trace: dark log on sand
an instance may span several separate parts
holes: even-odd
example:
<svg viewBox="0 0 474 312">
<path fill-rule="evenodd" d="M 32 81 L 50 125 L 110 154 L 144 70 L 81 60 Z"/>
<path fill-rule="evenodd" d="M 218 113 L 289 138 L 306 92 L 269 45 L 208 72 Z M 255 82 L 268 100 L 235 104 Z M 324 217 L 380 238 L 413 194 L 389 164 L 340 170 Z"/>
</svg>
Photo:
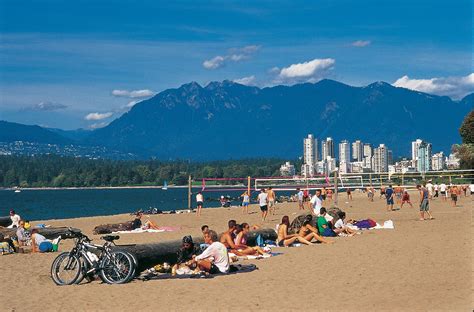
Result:
<svg viewBox="0 0 474 312">
<path fill-rule="evenodd" d="M 158 264 L 166 262 L 170 264 L 175 264 L 177 260 L 177 252 L 182 244 L 182 240 L 173 240 L 164 242 L 147 244 L 127 245 L 117 246 L 118 249 L 126 250 L 135 255 L 138 261 L 138 267 L 137 272 L 141 272 Z M 271 229 L 259 229 L 249 233 L 247 242 L 249 246 L 255 246 L 255 242 L 258 235 L 262 236 L 263 240 L 271 240 L 275 241 L 277 237 L 277 233 Z M 194 237 L 193 240 L 195 244 L 203 243 L 203 237 Z"/>
<path fill-rule="evenodd" d="M 0 217 L 0 226 L 2 227 L 6 227 L 10 225 L 11 225 L 12 221 L 11 223 L 11 218 L 8 216 L 4 217 Z"/>
<path fill-rule="evenodd" d="M 38 228 L 38 233 L 39 233 L 44 236 L 48 239 L 54 239 L 61 235 L 65 235 L 70 232 L 67 230 L 70 228 L 66 227 L 57 227 L 55 228 Z M 0 227 L 0 231 L 4 236 L 8 236 L 12 237 L 16 236 L 16 234 L 17 228 L 7 229 L 9 228 Z M 72 230 L 79 231 L 81 230 L 75 229 Z"/>
</svg>

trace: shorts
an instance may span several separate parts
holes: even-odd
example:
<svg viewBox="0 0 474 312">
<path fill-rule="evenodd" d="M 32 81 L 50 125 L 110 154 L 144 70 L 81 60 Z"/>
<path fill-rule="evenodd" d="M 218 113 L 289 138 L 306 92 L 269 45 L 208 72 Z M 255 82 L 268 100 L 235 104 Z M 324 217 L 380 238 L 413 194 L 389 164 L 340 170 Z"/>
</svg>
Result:
<svg viewBox="0 0 474 312">
<path fill-rule="evenodd" d="M 278 246 L 281 247 L 285 247 L 284 242 L 284 240 L 282 240 L 278 242 Z"/>
<path fill-rule="evenodd" d="M 197 206 L 201 206 L 202 207 L 203 206 L 203 202 L 202 201 L 198 201 L 197 204 Z"/>
<path fill-rule="evenodd" d="M 275 201 L 273 200 L 269 200 L 268 204 L 271 208 L 272 207 L 275 205 Z"/>
<path fill-rule="evenodd" d="M 211 266 L 209 272 L 211 274 L 219 274 L 224 273 L 220 271 L 218 267 L 214 264 L 211 264 Z"/>
<path fill-rule="evenodd" d="M 392 198 L 388 198 L 387 201 L 387 205 L 393 205 L 394 203 L 393 196 Z"/>
<path fill-rule="evenodd" d="M 442 196 L 443 195 L 446 195 L 446 192 L 445 191 L 441 191 Z"/>
<path fill-rule="evenodd" d="M 243 201 L 242 206 L 246 207 L 249 206 L 249 202 L 244 202 Z"/>
<path fill-rule="evenodd" d="M 457 201 L 457 194 L 451 194 L 451 198 L 453 201 Z"/>
<path fill-rule="evenodd" d="M 322 236 L 327 237 L 334 237 L 338 235 L 333 231 L 333 230 L 329 228 L 325 228 L 323 234 L 322 232 Z"/>
<path fill-rule="evenodd" d="M 428 199 L 424 199 L 421 204 L 420 207 L 420 211 L 429 211 L 429 203 Z"/>
<path fill-rule="evenodd" d="M 260 206 L 260 210 L 263 211 L 261 212 L 268 211 L 268 206 L 266 205 L 262 206 Z"/>
<path fill-rule="evenodd" d="M 47 241 L 44 241 L 39 244 L 38 248 L 40 252 L 49 252 L 53 251 L 53 244 L 51 242 Z"/>
</svg>

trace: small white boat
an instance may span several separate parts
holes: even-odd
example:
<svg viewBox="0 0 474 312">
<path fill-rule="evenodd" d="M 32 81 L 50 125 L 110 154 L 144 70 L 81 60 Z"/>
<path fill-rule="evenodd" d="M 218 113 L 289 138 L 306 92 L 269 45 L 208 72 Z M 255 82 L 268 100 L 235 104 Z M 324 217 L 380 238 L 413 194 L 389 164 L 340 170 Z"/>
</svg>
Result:
<svg viewBox="0 0 474 312">
<path fill-rule="evenodd" d="M 162 190 L 167 190 L 168 188 L 168 186 L 167 181 L 164 181 L 164 186 L 163 184 Z"/>
<path fill-rule="evenodd" d="M 15 193 L 19 193 L 22 191 L 19 189 L 15 189 L 14 193 L 15 191 Z"/>
</svg>

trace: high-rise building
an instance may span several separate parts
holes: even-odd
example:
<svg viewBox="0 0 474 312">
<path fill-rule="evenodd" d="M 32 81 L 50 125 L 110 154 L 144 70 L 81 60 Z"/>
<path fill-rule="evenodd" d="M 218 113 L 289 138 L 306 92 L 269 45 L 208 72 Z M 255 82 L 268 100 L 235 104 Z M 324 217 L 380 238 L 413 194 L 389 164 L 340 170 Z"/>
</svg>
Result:
<svg viewBox="0 0 474 312">
<path fill-rule="evenodd" d="M 345 163 L 349 163 L 351 159 L 350 156 L 350 145 L 348 141 L 346 140 L 344 140 L 339 143 L 339 159 L 340 163 L 345 162 Z"/>
<path fill-rule="evenodd" d="M 369 157 L 369 158 L 373 156 L 373 151 L 372 147 L 370 143 L 364 143 L 363 146 L 363 157 Z"/>
<path fill-rule="evenodd" d="M 432 170 L 437 171 L 439 171 L 444 170 L 445 166 L 445 157 L 443 152 L 438 152 L 440 153 L 433 154 L 431 160 L 431 164 Z"/>
<path fill-rule="evenodd" d="M 316 171 L 317 153 L 317 142 L 312 134 L 309 134 L 307 138 L 305 138 L 303 143 L 304 153 L 302 171 L 302 175 L 306 177 L 310 176 L 312 177 Z"/>
<path fill-rule="evenodd" d="M 360 140 L 356 140 L 356 141 L 352 143 L 352 160 L 355 161 L 359 162 L 363 161 L 364 153 L 364 146 L 365 146 Z"/>
<path fill-rule="evenodd" d="M 386 144 L 380 144 L 379 147 L 378 147 L 374 149 L 373 168 L 374 172 L 388 172 L 388 148 L 384 145 Z"/>
<path fill-rule="evenodd" d="M 419 145 L 423 142 L 421 139 L 417 139 L 411 143 L 412 146 L 411 150 L 412 158 L 412 166 L 416 168 L 417 168 L 418 153 L 418 149 Z"/>
<path fill-rule="evenodd" d="M 336 157 L 335 156 L 334 149 L 334 143 L 331 137 L 326 138 L 328 139 L 322 141 L 322 147 L 321 145 L 322 155 L 322 159 L 323 161 L 327 159 L 328 156 L 332 158 Z"/>
<path fill-rule="evenodd" d="M 393 165 L 393 152 L 392 150 L 388 150 L 387 153 L 387 159 L 388 165 Z"/>
<path fill-rule="evenodd" d="M 432 147 L 431 143 L 428 143 L 423 141 L 418 145 L 417 156 L 417 162 L 416 160 L 417 165 L 416 167 L 418 172 L 425 172 L 431 170 L 431 165 Z"/>
<path fill-rule="evenodd" d="M 456 154 L 451 153 L 448 158 L 447 156 L 446 159 L 446 165 L 448 169 L 459 169 L 460 164 L 460 160 Z"/>
</svg>

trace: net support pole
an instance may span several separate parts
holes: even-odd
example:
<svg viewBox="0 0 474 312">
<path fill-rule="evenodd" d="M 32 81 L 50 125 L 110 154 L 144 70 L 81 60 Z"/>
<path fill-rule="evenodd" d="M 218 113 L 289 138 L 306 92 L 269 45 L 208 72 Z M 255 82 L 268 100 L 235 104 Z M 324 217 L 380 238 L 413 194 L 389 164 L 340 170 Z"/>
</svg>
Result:
<svg viewBox="0 0 474 312">
<path fill-rule="evenodd" d="M 251 178 L 252 177 L 248 176 L 247 181 L 248 185 L 247 186 L 247 192 L 250 199 L 251 193 Z"/>
<path fill-rule="evenodd" d="M 373 187 L 372 182 L 372 173 L 371 172 L 369 173 L 370 187 L 372 188 Z"/>
<path fill-rule="evenodd" d="M 334 206 L 337 207 L 338 205 L 338 175 L 337 171 L 338 170 L 334 171 L 334 193 L 335 197 L 334 202 Z"/>
<path fill-rule="evenodd" d="M 191 210 L 191 203 L 192 187 L 192 178 L 190 174 L 188 177 L 188 210 Z"/>
</svg>

